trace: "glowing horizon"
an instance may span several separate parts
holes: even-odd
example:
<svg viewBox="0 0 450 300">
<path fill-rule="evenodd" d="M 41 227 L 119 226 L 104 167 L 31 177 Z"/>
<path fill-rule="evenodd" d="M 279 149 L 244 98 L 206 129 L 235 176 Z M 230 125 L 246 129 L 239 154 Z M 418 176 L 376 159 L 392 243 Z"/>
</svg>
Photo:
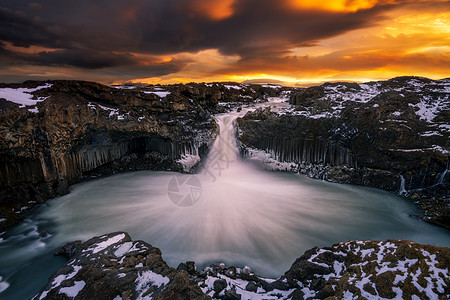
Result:
<svg viewBox="0 0 450 300">
<path fill-rule="evenodd" d="M 0 82 L 55 79 L 79 79 L 95 81 L 107 84 L 137 82 L 158 84 L 260 80 L 277 80 L 291 86 L 315 84 L 331 81 L 367 81 L 384 80 L 399 76 L 417 76 L 437 79 L 450 78 L 450 2 L 439 0 L 351 0 L 300 1 L 294 0 L 267 1 L 247 0 L 171 0 L 150 2 L 114 0 L 103 6 L 98 3 L 86 3 L 77 5 L 65 0 L 54 6 L 50 0 L 31 2 L 27 5 L 5 0 L 0 0 L 0 14 L 3 21 L 0 33 Z"/>
</svg>

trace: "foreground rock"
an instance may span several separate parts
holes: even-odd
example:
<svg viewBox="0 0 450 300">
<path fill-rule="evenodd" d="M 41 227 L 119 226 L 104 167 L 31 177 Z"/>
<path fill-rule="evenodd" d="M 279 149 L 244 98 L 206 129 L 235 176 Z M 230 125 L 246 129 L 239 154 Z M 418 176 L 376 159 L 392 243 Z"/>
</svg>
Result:
<svg viewBox="0 0 450 300">
<path fill-rule="evenodd" d="M 450 228 L 450 163 L 450 79 L 436 81 L 424 78 L 410 77 L 401 77 L 381 82 L 372 82 L 364 84 L 348 83 L 328 83 L 321 86 L 296 91 L 292 93 L 289 100 L 292 107 L 283 111 L 273 112 L 269 109 L 255 111 L 238 120 L 242 152 L 245 157 L 261 161 L 270 169 L 300 172 L 314 178 L 318 178 L 333 182 L 355 184 L 375 187 L 405 195 L 413 196 L 425 213 L 424 220 Z"/>
<path fill-rule="evenodd" d="M 258 276 L 249 267 L 239 268 L 219 264 L 208 267 L 201 271 L 196 270 L 194 262 L 181 263 L 176 270 L 168 266 L 162 259 L 160 250 L 142 241 L 132 241 L 127 233 L 119 232 L 93 238 L 86 242 L 74 242 L 66 245 L 57 253 L 67 256 L 70 261 L 50 278 L 49 282 L 34 299 L 216 299 L 381 299 L 446 299 L 450 293 L 450 280 L 448 268 L 450 261 L 450 248 L 425 245 L 403 240 L 377 241 L 355 241 L 339 243 L 327 248 L 313 248 L 296 260 L 288 271 L 278 279 L 269 279 Z"/>
<path fill-rule="evenodd" d="M 85 242 L 74 242 L 66 245 L 56 254 L 68 256 L 69 262 L 53 275 L 47 285 L 34 299 L 207 299 L 198 286 L 189 280 L 187 272 L 175 270 L 167 265 L 162 258 L 160 250 L 142 241 L 132 241 L 127 233 L 119 232 L 93 238 Z"/>
</svg>

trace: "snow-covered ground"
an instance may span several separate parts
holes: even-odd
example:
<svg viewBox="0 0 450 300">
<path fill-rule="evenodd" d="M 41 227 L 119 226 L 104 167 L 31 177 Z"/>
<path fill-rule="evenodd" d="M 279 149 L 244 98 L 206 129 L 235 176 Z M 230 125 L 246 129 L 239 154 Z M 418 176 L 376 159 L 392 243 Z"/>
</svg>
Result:
<svg viewBox="0 0 450 300">
<path fill-rule="evenodd" d="M 169 95 L 171 94 L 171 92 L 162 90 L 158 90 L 160 91 L 144 91 L 145 94 L 154 94 L 162 98 L 164 98 Z"/>
<path fill-rule="evenodd" d="M 39 102 L 45 101 L 49 97 L 35 97 L 32 93 L 39 90 L 44 89 L 50 88 L 53 84 L 47 84 L 34 88 L 0 88 L 0 98 L 4 98 L 6 100 L 20 105 L 20 108 L 32 106 L 35 106 L 28 108 L 28 111 L 35 113 L 38 113 L 39 111 L 35 105 Z"/>
<path fill-rule="evenodd" d="M 294 115 L 302 115 L 311 118 L 329 118 L 338 116 L 348 104 L 353 102 L 365 104 L 382 93 L 389 92 L 401 92 L 401 96 L 405 97 L 406 93 L 414 93 L 421 99 L 419 103 L 415 104 L 408 104 L 415 108 L 417 116 L 421 119 L 431 124 L 439 112 L 445 109 L 450 109 L 449 103 L 450 101 L 450 80 L 424 82 L 418 79 L 410 79 L 403 85 L 399 87 L 394 84 L 383 84 L 382 82 L 356 83 L 348 86 L 343 84 L 337 84 L 330 83 L 323 86 L 325 95 L 319 99 L 315 99 L 315 102 L 324 101 L 331 101 L 331 110 L 317 113 L 310 109 L 301 111 L 297 111 L 292 107 L 284 112 Z M 380 107 L 377 103 L 372 107 Z"/>
</svg>

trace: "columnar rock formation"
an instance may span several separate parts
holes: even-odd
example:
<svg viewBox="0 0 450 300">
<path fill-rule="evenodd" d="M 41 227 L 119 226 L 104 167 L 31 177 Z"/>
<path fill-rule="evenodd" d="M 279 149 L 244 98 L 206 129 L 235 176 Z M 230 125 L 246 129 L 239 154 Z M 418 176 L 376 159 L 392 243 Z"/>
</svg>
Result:
<svg viewBox="0 0 450 300">
<path fill-rule="evenodd" d="M 423 78 L 406 77 L 393 79 L 385 82 L 375 82 L 364 84 L 335 83 L 299 90 L 290 95 L 291 108 L 276 113 L 266 109 L 249 113 L 238 121 L 243 155 L 248 157 L 257 156 L 257 149 L 264 150 L 274 159 L 285 164 L 279 164 L 278 169 L 286 169 L 305 173 L 312 177 L 340 183 L 350 183 L 375 187 L 404 194 L 422 193 L 436 203 L 429 205 L 427 220 L 445 226 L 450 226 L 449 191 L 450 174 L 448 173 L 450 152 L 450 80 L 435 81 Z"/>
</svg>

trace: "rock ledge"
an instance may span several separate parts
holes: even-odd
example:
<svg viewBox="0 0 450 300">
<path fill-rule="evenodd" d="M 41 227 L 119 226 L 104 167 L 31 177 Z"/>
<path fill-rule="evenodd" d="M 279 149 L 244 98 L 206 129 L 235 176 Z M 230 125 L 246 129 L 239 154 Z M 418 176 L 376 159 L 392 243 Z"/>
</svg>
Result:
<svg viewBox="0 0 450 300">
<path fill-rule="evenodd" d="M 68 256 L 69 261 L 51 277 L 47 285 L 33 299 L 207 299 L 376 299 L 447 299 L 450 294 L 450 278 L 448 270 L 450 263 L 450 248 L 424 245 L 404 240 L 372 241 L 352 241 L 338 243 L 330 247 L 321 248 L 315 247 L 307 251 L 295 261 L 289 270 L 278 279 L 269 279 L 258 276 L 248 267 L 238 268 L 217 263 L 198 272 L 194 262 L 181 263 L 176 270 L 167 265 L 162 258 L 160 250 L 142 241 L 133 241 L 126 232 L 117 232 L 93 238 L 83 243 L 79 241 L 66 244 L 55 254 Z"/>
</svg>

